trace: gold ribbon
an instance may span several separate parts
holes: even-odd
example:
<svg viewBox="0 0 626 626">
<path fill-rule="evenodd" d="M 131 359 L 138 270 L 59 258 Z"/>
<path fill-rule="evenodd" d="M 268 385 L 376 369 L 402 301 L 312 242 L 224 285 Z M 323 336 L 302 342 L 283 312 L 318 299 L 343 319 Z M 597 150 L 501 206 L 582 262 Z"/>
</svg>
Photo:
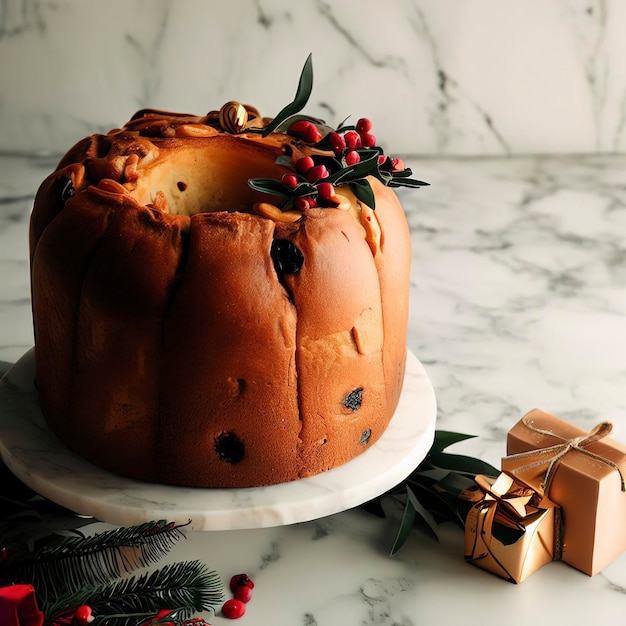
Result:
<svg viewBox="0 0 626 626">
<path fill-rule="evenodd" d="M 511 473 L 516 474 L 547 464 L 549 464 L 541 484 L 544 493 L 549 493 L 551 482 L 558 465 L 563 457 L 571 451 L 577 451 L 605 464 L 617 471 L 620 479 L 622 492 L 626 491 L 626 483 L 620 467 L 614 462 L 586 449 L 587 446 L 600 440 L 609 435 L 613 427 L 612 423 L 604 421 L 595 426 L 590 433 L 569 439 L 564 438 L 551 431 L 538 428 L 522 418 L 522 424 L 536 433 L 553 437 L 559 439 L 562 443 L 547 447 L 519 453 L 507 456 L 504 460 L 511 460 L 527 458 L 543 454 L 552 454 L 548 458 L 542 459 L 514 469 Z"/>
<path fill-rule="evenodd" d="M 541 546 L 546 547 L 545 543 L 530 541 L 523 538 L 527 531 L 524 520 L 549 507 L 553 509 L 554 539 L 553 551 L 550 555 L 550 560 L 560 560 L 562 555 L 562 529 L 560 509 L 529 486 L 520 482 L 508 474 L 502 473 L 496 480 L 480 475 L 476 476 L 475 480 L 483 495 L 482 499 L 474 505 L 467 515 L 465 535 L 465 559 L 512 582 L 521 582 L 529 572 L 523 573 L 529 562 L 533 563 L 532 572 L 546 562 Z M 503 525 L 521 532 L 518 540 L 511 545 L 501 545 L 498 541 L 493 545 L 495 524 Z"/>
</svg>

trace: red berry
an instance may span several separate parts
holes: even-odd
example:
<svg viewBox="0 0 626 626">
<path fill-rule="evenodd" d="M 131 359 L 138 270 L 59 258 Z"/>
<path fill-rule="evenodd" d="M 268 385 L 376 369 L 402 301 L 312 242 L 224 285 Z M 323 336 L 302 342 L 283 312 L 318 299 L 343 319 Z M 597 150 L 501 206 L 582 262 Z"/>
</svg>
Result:
<svg viewBox="0 0 626 626">
<path fill-rule="evenodd" d="M 298 120 L 289 126 L 288 133 L 296 136 L 308 143 L 316 143 L 320 141 L 322 137 L 321 133 L 313 123 L 307 120 Z"/>
<path fill-rule="evenodd" d="M 247 603 L 252 599 L 253 592 L 253 588 L 248 586 L 239 586 L 234 591 L 234 598 L 242 602 Z"/>
<path fill-rule="evenodd" d="M 230 589 L 233 594 L 237 588 L 243 586 L 247 586 L 254 589 L 254 583 L 247 574 L 241 573 L 231 577 L 229 585 Z"/>
<path fill-rule="evenodd" d="M 298 177 L 292 174 L 285 173 L 281 178 L 281 182 L 290 189 L 294 189 L 298 185 L 299 181 Z"/>
<path fill-rule="evenodd" d="M 73 620 L 77 624 L 81 626 L 86 626 L 92 619 L 92 608 L 86 605 L 80 605 L 74 612 L 73 616 Z"/>
<path fill-rule="evenodd" d="M 237 619 L 241 617 L 245 614 L 246 608 L 246 604 L 238 599 L 228 599 L 224 604 L 222 608 L 222 612 L 225 617 L 229 619 Z"/>
<path fill-rule="evenodd" d="M 349 131 L 344 135 L 345 139 L 346 145 L 349 150 L 354 150 L 362 146 L 361 136 L 355 131 Z"/>
<path fill-rule="evenodd" d="M 406 169 L 406 165 L 402 159 L 396 158 L 398 159 L 392 159 L 393 171 L 402 171 Z"/>
<path fill-rule="evenodd" d="M 356 130 L 360 135 L 365 134 L 370 132 L 372 128 L 372 122 L 367 118 L 362 118 L 358 120 L 356 126 Z"/>
<path fill-rule="evenodd" d="M 328 182 L 322 182 L 317 185 L 318 194 L 321 199 L 327 201 L 334 197 L 335 193 L 334 187 L 332 183 Z"/>
<path fill-rule="evenodd" d="M 360 162 L 360 155 L 355 151 L 351 151 L 346 154 L 345 160 L 347 165 L 354 165 Z"/>
<path fill-rule="evenodd" d="M 305 156 L 307 157 L 302 157 L 297 160 L 295 166 L 298 173 L 302 174 L 306 174 L 309 170 L 315 166 L 313 159 L 309 156 Z"/>
<path fill-rule="evenodd" d="M 362 142 L 362 146 L 370 148 L 375 146 L 376 144 L 376 136 L 370 133 L 366 133 L 366 134 L 361 135 Z"/>
<path fill-rule="evenodd" d="M 323 165 L 318 165 L 309 170 L 307 174 L 307 180 L 312 183 L 321 179 L 327 178 L 329 175 L 327 168 Z"/>
<path fill-rule="evenodd" d="M 346 143 L 343 137 L 337 132 L 333 131 L 328 136 L 330 143 L 335 155 L 341 154 L 346 148 Z"/>
<path fill-rule="evenodd" d="M 384 155 L 379 155 L 377 159 L 377 162 L 379 166 L 382 166 L 387 161 L 388 157 Z"/>
<path fill-rule="evenodd" d="M 293 202 L 293 206 L 298 210 L 304 211 L 311 207 L 311 203 L 310 202 L 311 198 L 299 197 L 300 198 L 296 198 Z"/>
</svg>

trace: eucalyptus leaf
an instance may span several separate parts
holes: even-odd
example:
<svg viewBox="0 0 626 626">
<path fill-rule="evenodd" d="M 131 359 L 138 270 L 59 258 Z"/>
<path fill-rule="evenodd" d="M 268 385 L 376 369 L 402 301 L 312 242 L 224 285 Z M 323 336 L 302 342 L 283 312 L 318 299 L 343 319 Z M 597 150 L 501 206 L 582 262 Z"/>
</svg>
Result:
<svg viewBox="0 0 626 626">
<path fill-rule="evenodd" d="M 417 515 L 417 511 L 411 499 L 407 497 L 399 529 L 390 552 L 391 555 L 395 554 L 404 544 L 412 531 Z M 407 485 L 407 491 L 409 489 Z"/>
<path fill-rule="evenodd" d="M 278 180 L 266 178 L 254 178 L 248 180 L 248 185 L 253 189 L 260 192 L 282 197 L 291 197 L 291 190 L 290 190 Z"/>
<path fill-rule="evenodd" d="M 352 191 L 359 201 L 367 205 L 373 210 L 375 210 L 375 196 L 370 184 L 366 179 L 351 182 L 349 186 Z"/>
<path fill-rule="evenodd" d="M 309 54 L 302 71 L 294 100 L 282 109 L 268 125 L 263 130 L 261 135 L 265 137 L 275 130 L 286 119 L 300 112 L 304 107 L 308 101 L 312 91 L 313 79 L 312 54 Z"/>
<path fill-rule="evenodd" d="M 293 168 L 293 164 L 290 156 L 284 155 L 286 154 L 282 154 L 276 158 L 275 163 L 275 164 L 286 167 Z"/>
<path fill-rule="evenodd" d="M 439 541 L 439 538 L 437 530 L 437 523 L 432 515 L 422 504 L 417 498 L 412 489 L 407 484 L 407 493 L 408 499 L 416 510 L 418 515 L 426 524 L 427 529 L 430 530 L 430 533 L 433 539 Z"/>
<path fill-rule="evenodd" d="M 449 468 L 458 472 L 462 472 L 472 477 L 478 474 L 485 474 L 489 476 L 497 476 L 500 472 L 494 467 L 486 462 L 479 459 L 468 456 L 435 452 L 430 455 L 431 462 L 437 466 Z"/>
<path fill-rule="evenodd" d="M 459 433 L 450 431 L 438 430 L 435 433 L 434 441 L 432 445 L 430 453 L 437 452 L 441 452 L 453 444 L 470 439 L 475 438 L 475 435 Z"/>
<path fill-rule="evenodd" d="M 416 493 L 419 501 L 427 511 L 428 510 L 435 520 L 440 523 L 447 522 L 452 522 L 463 528 L 466 512 L 461 512 L 460 505 L 463 503 L 455 497 L 445 492 L 439 492 L 428 486 L 407 479 L 407 483 Z"/>
<path fill-rule="evenodd" d="M 408 484 L 406 486 L 406 501 L 399 529 L 389 554 L 394 555 L 405 544 L 411 533 L 419 517 L 425 523 L 425 527 L 434 539 L 438 541 L 437 527 L 437 523 L 432 515 L 420 502 Z"/>
<path fill-rule="evenodd" d="M 391 181 L 388 186 L 393 187 L 405 187 L 416 188 L 430 185 L 428 183 L 414 179 L 406 178 L 398 178 L 393 176 Z"/>
</svg>

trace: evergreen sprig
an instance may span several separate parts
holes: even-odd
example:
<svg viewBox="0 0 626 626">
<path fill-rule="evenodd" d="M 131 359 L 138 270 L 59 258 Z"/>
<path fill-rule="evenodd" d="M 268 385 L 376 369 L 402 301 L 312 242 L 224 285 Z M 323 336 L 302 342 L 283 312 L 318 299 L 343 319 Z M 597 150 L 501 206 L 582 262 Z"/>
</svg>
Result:
<svg viewBox="0 0 626 626">
<path fill-rule="evenodd" d="M 51 603 L 42 603 L 41 608 L 46 616 L 46 624 L 50 624 L 71 612 L 78 606 L 86 604 L 92 608 L 94 619 L 93 626 L 135 626 L 143 623 L 162 609 L 172 609 L 168 620 L 178 622 L 190 618 L 193 614 L 205 611 L 214 611 L 216 606 L 224 599 L 222 583 L 218 575 L 198 560 L 167 565 L 150 573 L 100 585 L 81 587 L 74 592 Z"/>
<path fill-rule="evenodd" d="M 89 537 L 50 535 L 50 541 L 31 547 L 27 544 L 7 543 L 8 560 L 0 570 L 0 582 L 26 582 L 34 585 L 39 594 L 51 598 L 57 598 L 67 594 L 80 585 L 91 586 L 103 583 L 159 561 L 183 535 L 179 526 L 157 522 L 150 522 L 138 526 L 108 530 Z"/>
</svg>

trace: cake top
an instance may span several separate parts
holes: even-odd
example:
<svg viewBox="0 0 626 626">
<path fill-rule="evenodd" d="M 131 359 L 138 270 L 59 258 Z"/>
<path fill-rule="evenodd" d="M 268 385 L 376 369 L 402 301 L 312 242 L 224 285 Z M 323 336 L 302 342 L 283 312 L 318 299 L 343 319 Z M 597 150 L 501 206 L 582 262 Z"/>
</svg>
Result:
<svg viewBox="0 0 626 626">
<path fill-rule="evenodd" d="M 154 137 L 198 136 L 207 137 L 222 133 L 241 136 L 253 141 L 258 140 L 274 144 L 282 150 L 275 163 L 285 169 L 279 178 L 249 178 L 248 184 L 252 189 L 269 195 L 275 204 L 263 203 L 260 212 L 267 212 L 286 222 L 301 216 L 301 211 L 314 207 L 336 208 L 341 206 L 343 197 L 334 193 L 338 186 L 347 186 L 357 199 L 375 210 L 375 196 L 367 177 L 373 176 L 388 187 L 420 187 L 428 184 L 411 178 L 412 172 L 401 159 L 387 156 L 378 144 L 369 119 L 361 118 L 353 126 L 345 120 L 336 128 L 329 127 L 325 121 L 300 113 L 309 100 L 313 84 L 312 58 L 310 54 L 301 73 L 294 100 L 283 108 L 274 118 L 263 118 L 255 107 L 230 100 L 217 111 L 211 111 L 203 117 L 145 109 L 136 113 L 122 131 L 137 131 L 141 136 Z"/>
</svg>

